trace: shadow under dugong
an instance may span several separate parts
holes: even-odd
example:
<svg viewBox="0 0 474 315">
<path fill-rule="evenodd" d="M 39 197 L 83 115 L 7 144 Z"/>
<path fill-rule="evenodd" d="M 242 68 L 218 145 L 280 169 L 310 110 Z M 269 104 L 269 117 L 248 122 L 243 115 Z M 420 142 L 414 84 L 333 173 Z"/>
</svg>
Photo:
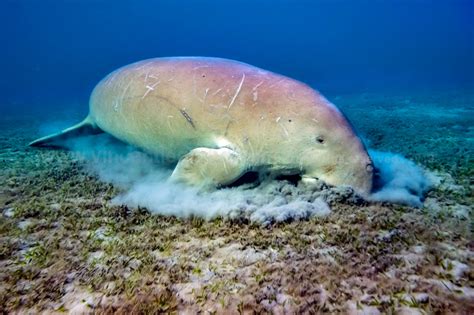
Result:
<svg viewBox="0 0 474 315">
<path fill-rule="evenodd" d="M 30 146 L 58 147 L 63 140 L 81 135 L 105 132 L 125 142 L 152 153 L 178 162 L 170 178 L 193 185 L 211 187 L 226 185 L 234 182 L 247 172 L 268 172 L 275 175 L 301 175 L 303 181 L 322 180 L 332 185 L 349 185 L 363 195 L 370 193 L 373 183 L 373 164 L 366 149 L 348 121 L 336 107 L 316 91 L 301 82 L 240 62 L 216 58 L 194 57 L 175 57 L 150 59 L 131 64 L 114 71 L 97 84 L 90 98 L 90 113 L 84 121 L 61 132 L 33 141 Z"/>
</svg>

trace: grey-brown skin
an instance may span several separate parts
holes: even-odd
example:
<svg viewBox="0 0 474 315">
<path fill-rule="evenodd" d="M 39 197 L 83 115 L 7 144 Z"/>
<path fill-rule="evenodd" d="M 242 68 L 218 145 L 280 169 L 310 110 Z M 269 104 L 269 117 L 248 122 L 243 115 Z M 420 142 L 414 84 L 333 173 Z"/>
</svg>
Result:
<svg viewBox="0 0 474 315">
<path fill-rule="evenodd" d="M 367 194 L 372 190 L 373 176 L 372 162 L 363 144 L 344 115 L 332 104 L 316 91 L 301 82 L 239 62 L 224 59 L 196 57 L 179 57 L 144 60 L 121 68 L 108 75 L 95 87 L 90 100 L 90 113 L 84 123 L 93 125 L 121 140 L 149 152 L 178 162 L 171 179 L 198 186 L 212 187 L 230 184 L 248 171 L 269 172 L 275 175 L 301 174 L 304 181 L 320 179 L 332 185 L 349 185 L 362 194 Z"/>
</svg>

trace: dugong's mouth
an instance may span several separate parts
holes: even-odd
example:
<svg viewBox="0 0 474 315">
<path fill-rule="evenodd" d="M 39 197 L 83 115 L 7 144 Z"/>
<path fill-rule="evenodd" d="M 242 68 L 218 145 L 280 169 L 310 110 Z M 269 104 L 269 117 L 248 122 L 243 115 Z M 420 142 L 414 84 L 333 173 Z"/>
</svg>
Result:
<svg viewBox="0 0 474 315">
<path fill-rule="evenodd" d="M 321 180 L 332 186 L 350 186 L 359 194 L 363 196 L 368 196 L 373 191 L 375 180 L 376 168 L 369 157 L 365 162 L 351 163 L 339 163 L 341 164 L 333 163 L 320 168 L 317 172 L 313 172 L 304 176 L 306 178 L 312 178 Z"/>
<path fill-rule="evenodd" d="M 372 191 L 373 187 L 373 176 L 364 176 L 363 178 L 350 174 L 346 175 L 341 181 L 340 177 L 334 178 L 336 177 L 328 177 L 323 174 L 319 178 L 324 181 L 328 184 L 334 186 L 349 186 L 354 189 L 354 191 L 361 195 L 365 197 L 370 195 Z"/>
</svg>

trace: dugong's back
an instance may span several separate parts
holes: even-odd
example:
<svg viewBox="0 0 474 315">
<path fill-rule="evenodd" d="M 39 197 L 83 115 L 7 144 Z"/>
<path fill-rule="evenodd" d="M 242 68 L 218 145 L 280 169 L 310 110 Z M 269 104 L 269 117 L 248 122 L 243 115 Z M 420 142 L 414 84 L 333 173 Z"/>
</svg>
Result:
<svg viewBox="0 0 474 315">
<path fill-rule="evenodd" d="M 283 132 L 274 123 L 279 117 L 282 108 L 304 115 L 304 111 L 310 110 L 315 97 L 319 97 L 315 91 L 298 81 L 239 62 L 215 58 L 184 58 L 161 58 L 146 60 L 123 67 L 110 74 L 97 85 L 92 94 L 90 102 L 90 117 L 99 128 L 128 143 L 135 145 L 155 154 L 177 159 L 194 148 L 201 147 L 216 148 L 223 141 L 229 141 L 235 144 L 249 138 L 260 137 L 258 130 L 264 127 L 268 134 L 275 128 L 275 132 Z"/>
</svg>

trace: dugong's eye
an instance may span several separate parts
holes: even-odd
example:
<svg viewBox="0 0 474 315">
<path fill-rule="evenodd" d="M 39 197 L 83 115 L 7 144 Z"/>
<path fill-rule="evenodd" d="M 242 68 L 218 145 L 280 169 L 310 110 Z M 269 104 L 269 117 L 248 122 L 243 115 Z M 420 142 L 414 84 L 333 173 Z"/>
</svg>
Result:
<svg viewBox="0 0 474 315">
<path fill-rule="evenodd" d="M 324 144 L 325 140 L 322 136 L 317 136 L 316 138 L 316 142 L 320 144 Z"/>
</svg>

